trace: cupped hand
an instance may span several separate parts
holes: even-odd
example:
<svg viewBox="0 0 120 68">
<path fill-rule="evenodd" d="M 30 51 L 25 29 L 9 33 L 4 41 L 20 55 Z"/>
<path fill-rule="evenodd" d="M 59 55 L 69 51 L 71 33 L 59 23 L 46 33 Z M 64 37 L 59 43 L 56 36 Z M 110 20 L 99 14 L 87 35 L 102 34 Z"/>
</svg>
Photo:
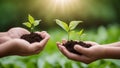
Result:
<svg viewBox="0 0 120 68">
<path fill-rule="evenodd" d="M 19 38 L 23 35 L 25 34 L 29 34 L 31 33 L 27 30 L 23 28 L 17 27 L 15 28 L 11 28 L 11 29 L 7 31 L 8 36 L 13 39 L 15 38 Z"/>
<path fill-rule="evenodd" d="M 50 37 L 50 35 L 46 32 L 45 31 L 39 32 L 35 32 L 38 34 L 41 36 L 42 36 L 43 40 L 39 41 L 41 42 L 36 42 L 31 44 L 28 42 L 22 39 L 19 38 L 24 34 L 29 34 L 30 32 L 25 29 L 21 28 L 13 28 L 8 31 L 8 36 L 5 36 L 10 39 L 6 39 L 3 43 L 1 43 L 0 47 L 1 45 L 0 50 L 1 55 L 0 53 L 0 55 L 1 57 L 11 55 L 17 55 L 26 56 L 40 53 L 44 48 Z"/>
<path fill-rule="evenodd" d="M 18 51 L 17 55 L 21 55 L 24 56 L 36 54 L 40 53 L 44 48 L 50 37 L 50 36 L 47 32 L 44 31 L 40 32 L 35 32 L 42 36 L 43 40 L 39 41 L 41 42 L 36 42 L 31 44 L 26 41 L 23 40 L 19 41 L 21 40 L 17 41 L 18 47 L 18 48 L 22 48 L 20 49 L 22 50 Z M 17 50 L 16 48 L 15 50 Z M 21 45 L 21 43 L 22 43 L 22 44 Z"/>
<path fill-rule="evenodd" d="M 17 27 L 16 28 L 12 28 L 10 29 L 6 32 L 5 32 L 4 36 L 0 37 L 0 44 L 5 42 L 9 40 L 15 39 L 19 39 L 22 35 L 26 34 L 30 34 L 31 33 L 27 30 L 23 28 Z"/>
<path fill-rule="evenodd" d="M 88 64 L 92 62 L 98 60 L 96 59 L 100 59 L 104 57 L 104 52 L 105 54 L 104 50 L 105 51 L 103 46 L 101 46 L 98 44 L 94 42 L 90 42 L 89 40 L 89 42 L 85 42 L 85 43 L 93 45 L 89 48 L 85 48 L 81 46 L 77 45 L 74 46 L 74 49 L 80 53 L 82 53 L 82 55 L 78 55 L 70 52 L 61 44 L 63 44 L 67 42 L 67 40 L 63 40 L 62 43 L 58 42 L 57 41 L 57 45 L 60 51 L 69 59 L 81 62 Z"/>
</svg>

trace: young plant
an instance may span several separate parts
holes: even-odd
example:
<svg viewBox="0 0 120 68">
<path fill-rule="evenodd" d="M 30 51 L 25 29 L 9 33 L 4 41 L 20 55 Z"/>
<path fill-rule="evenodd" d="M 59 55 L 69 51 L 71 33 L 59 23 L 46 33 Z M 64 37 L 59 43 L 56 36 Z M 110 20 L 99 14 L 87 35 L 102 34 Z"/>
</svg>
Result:
<svg viewBox="0 0 120 68">
<path fill-rule="evenodd" d="M 68 35 L 68 42 L 70 39 L 70 34 L 73 30 L 74 32 L 74 30 L 78 24 L 82 22 L 83 21 L 71 21 L 69 25 L 64 22 L 57 19 L 56 18 L 56 23 L 66 31 Z"/>
<path fill-rule="evenodd" d="M 36 26 L 38 26 L 41 20 L 35 20 L 29 13 L 28 18 L 28 22 L 23 23 L 23 25 L 24 25 L 29 28 L 31 32 L 34 32 Z"/>
<path fill-rule="evenodd" d="M 24 25 L 29 28 L 31 33 L 29 34 L 25 34 L 21 36 L 21 39 L 23 39 L 29 42 L 30 43 L 39 42 L 44 38 L 40 37 L 42 36 L 36 33 L 34 33 L 35 27 L 39 25 L 39 22 L 42 20 L 35 20 L 29 13 L 28 18 L 28 22 L 23 23 L 23 25 Z"/>
</svg>

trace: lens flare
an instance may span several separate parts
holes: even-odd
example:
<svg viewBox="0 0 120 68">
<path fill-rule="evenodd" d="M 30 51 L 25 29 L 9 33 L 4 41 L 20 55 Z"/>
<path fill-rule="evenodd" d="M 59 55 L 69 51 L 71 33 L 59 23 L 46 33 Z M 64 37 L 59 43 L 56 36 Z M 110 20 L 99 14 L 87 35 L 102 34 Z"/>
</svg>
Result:
<svg viewBox="0 0 120 68">
<path fill-rule="evenodd" d="M 51 8 L 53 9 L 50 11 L 57 12 L 57 14 L 59 10 L 59 13 L 64 13 L 69 12 L 67 11 L 71 12 L 77 8 L 78 6 L 78 1 L 80 0 L 51 0 L 48 5 L 49 5 L 48 8 L 48 9 Z"/>
<path fill-rule="evenodd" d="M 82 4 L 81 0 L 37 0 L 34 4 L 36 5 L 32 6 L 34 5 L 30 5 L 35 8 L 35 9 L 32 10 L 35 11 L 36 8 L 37 12 L 39 12 L 39 15 L 41 15 L 45 16 L 45 19 L 49 19 L 52 18 L 50 19 L 54 18 L 52 19 L 60 17 L 58 18 L 67 18 L 73 16 L 74 16 L 75 13 L 79 11 L 78 10 L 80 6 L 81 2 Z"/>
</svg>

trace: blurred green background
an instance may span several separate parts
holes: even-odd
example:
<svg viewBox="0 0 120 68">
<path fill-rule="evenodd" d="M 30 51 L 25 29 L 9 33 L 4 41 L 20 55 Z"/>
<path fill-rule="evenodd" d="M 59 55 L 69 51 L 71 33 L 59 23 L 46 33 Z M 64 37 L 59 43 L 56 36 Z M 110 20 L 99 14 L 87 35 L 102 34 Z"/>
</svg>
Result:
<svg viewBox="0 0 120 68">
<path fill-rule="evenodd" d="M 105 60 L 99 60 L 88 65 L 84 64 L 84 63 L 72 61 L 65 58 L 59 51 L 56 46 L 56 42 L 59 41 L 64 38 L 67 38 L 66 33 L 57 25 L 56 24 L 54 20 L 57 19 L 63 20 L 64 21 L 68 23 L 73 20 L 81 20 L 85 22 L 83 23 L 76 28 L 80 29 L 84 28 L 86 36 L 82 39 L 85 40 L 89 40 L 97 42 L 101 44 L 105 44 L 115 42 L 120 41 L 120 0 L 65 0 L 64 4 L 58 0 L 54 1 L 56 0 L 0 0 L 0 31 L 6 31 L 11 28 L 14 27 L 25 27 L 21 24 L 26 21 L 27 21 L 27 17 L 29 13 L 30 14 L 36 19 L 42 19 L 42 21 L 38 27 L 37 26 L 36 30 L 44 30 L 48 31 L 49 34 L 50 32 L 51 38 L 43 52 L 38 55 L 28 56 L 26 57 L 14 56 L 2 58 L 0 60 L 0 68 L 97 68 L 119 68 L 120 66 L 120 60 L 111 60 L 113 59 Z M 73 35 L 70 37 L 75 40 L 76 39 L 78 38 Z"/>
</svg>

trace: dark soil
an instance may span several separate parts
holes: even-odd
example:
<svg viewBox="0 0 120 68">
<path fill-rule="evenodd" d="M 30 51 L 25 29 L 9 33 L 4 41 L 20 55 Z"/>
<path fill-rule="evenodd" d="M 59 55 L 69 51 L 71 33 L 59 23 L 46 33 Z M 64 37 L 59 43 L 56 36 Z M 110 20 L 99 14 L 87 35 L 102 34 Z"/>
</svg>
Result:
<svg viewBox="0 0 120 68">
<path fill-rule="evenodd" d="M 43 38 L 39 35 L 36 33 L 29 33 L 31 34 L 26 34 L 22 36 L 21 35 L 21 39 L 23 39 L 29 42 L 29 43 L 40 42 Z"/>
<path fill-rule="evenodd" d="M 69 41 L 66 43 L 62 45 L 65 46 L 67 49 L 69 51 L 76 54 L 81 55 L 83 55 L 75 50 L 74 49 L 74 45 L 78 44 L 79 45 L 84 47 L 87 48 L 91 47 L 91 45 L 89 44 L 83 43 L 85 42 L 79 41 L 79 42 L 71 40 L 72 41 Z"/>
</svg>

